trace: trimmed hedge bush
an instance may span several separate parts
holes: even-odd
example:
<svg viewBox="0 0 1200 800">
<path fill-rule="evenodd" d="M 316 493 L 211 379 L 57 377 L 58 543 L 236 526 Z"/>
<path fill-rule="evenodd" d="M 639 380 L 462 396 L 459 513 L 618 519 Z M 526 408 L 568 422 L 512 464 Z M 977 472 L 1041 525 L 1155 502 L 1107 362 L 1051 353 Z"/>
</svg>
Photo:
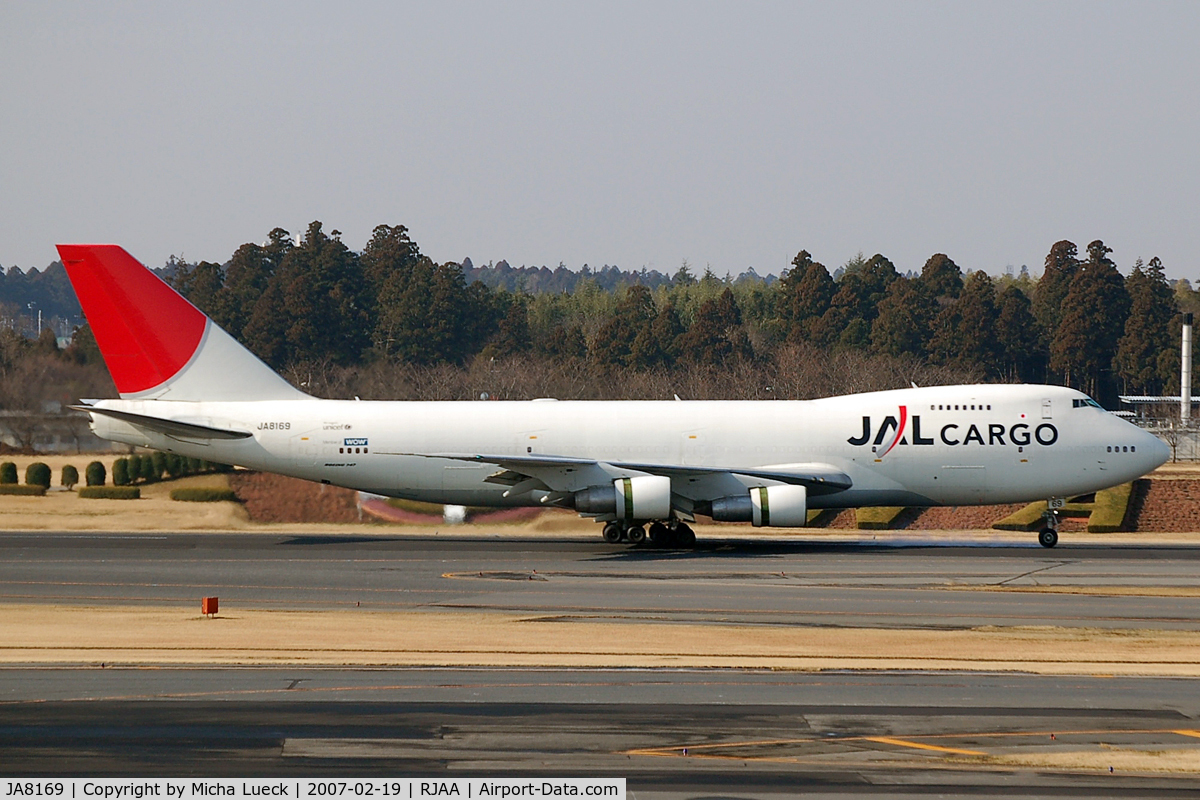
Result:
<svg viewBox="0 0 1200 800">
<path fill-rule="evenodd" d="M 154 451 L 141 454 L 134 454 L 114 460 L 112 471 L 112 485 L 121 486 L 155 482 L 161 480 L 178 478 L 194 474 L 231 471 L 233 467 L 175 454 Z"/>
<path fill-rule="evenodd" d="M 30 485 L 40 486 L 46 489 L 50 488 L 52 474 L 49 466 L 42 462 L 33 462 L 27 466 L 25 473 L 25 484 Z"/>
<path fill-rule="evenodd" d="M 60 484 L 69 489 L 73 488 L 79 481 L 79 474 L 77 468 L 69 464 L 63 466 L 61 471 Z"/>
<path fill-rule="evenodd" d="M 156 470 L 153 457 L 147 455 L 141 458 L 141 467 L 140 476 L 144 482 L 148 483 L 158 481 L 161 471 Z"/>
<path fill-rule="evenodd" d="M 77 494 L 80 498 L 99 499 L 140 499 L 140 488 L 128 486 L 89 486 L 80 489 Z"/>
<path fill-rule="evenodd" d="M 0 463 L 0 484 L 18 484 L 17 468 L 13 461 Z"/>
<path fill-rule="evenodd" d="M 173 489 L 170 493 L 171 500 L 193 502 L 211 502 L 230 501 L 237 502 L 238 498 L 233 489 L 212 487 L 190 487 Z"/>
<path fill-rule="evenodd" d="M 101 486 L 105 484 L 107 475 L 105 467 L 100 461 L 94 461 L 89 463 L 85 469 L 85 473 L 86 485 L 90 487 Z"/>
<path fill-rule="evenodd" d="M 46 488 L 38 485 L 31 485 L 9 484 L 0 484 L 0 495 L 16 495 L 39 496 L 44 496 L 46 492 Z"/>
</svg>

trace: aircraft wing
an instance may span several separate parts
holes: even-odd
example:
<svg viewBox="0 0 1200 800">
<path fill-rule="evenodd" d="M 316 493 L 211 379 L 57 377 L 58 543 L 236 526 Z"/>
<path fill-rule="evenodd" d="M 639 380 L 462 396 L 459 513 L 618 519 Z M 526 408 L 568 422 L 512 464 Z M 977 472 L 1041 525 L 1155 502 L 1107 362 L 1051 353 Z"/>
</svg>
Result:
<svg viewBox="0 0 1200 800">
<path fill-rule="evenodd" d="M 400 455 L 448 459 L 496 465 L 501 470 L 487 478 L 488 482 L 515 487 L 508 494 L 517 494 L 537 488 L 566 493 L 573 492 L 621 478 L 642 475 L 658 475 L 672 478 L 672 491 L 694 500 L 715 499 L 760 481 L 805 486 L 811 495 L 832 494 L 849 488 L 854 484 L 847 474 L 833 465 L 815 462 L 772 465 L 748 468 L 681 465 L 635 462 L 608 462 L 578 457 L 543 455 L 501 455 L 454 453 L 396 453 Z"/>
</svg>

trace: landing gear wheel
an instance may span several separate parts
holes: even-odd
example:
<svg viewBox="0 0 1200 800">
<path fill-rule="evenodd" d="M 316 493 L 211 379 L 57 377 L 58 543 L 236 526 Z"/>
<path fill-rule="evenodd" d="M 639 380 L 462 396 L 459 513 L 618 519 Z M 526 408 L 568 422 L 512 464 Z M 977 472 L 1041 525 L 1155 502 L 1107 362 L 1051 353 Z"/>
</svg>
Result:
<svg viewBox="0 0 1200 800">
<path fill-rule="evenodd" d="M 633 544 L 640 544 L 644 542 L 646 538 L 646 529 L 639 525 L 632 525 L 626 529 L 625 534 L 628 541 Z"/>
<path fill-rule="evenodd" d="M 614 522 L 610 522 L 604 526 L 602 535 L 605 541 L 609 543 L 617 543 L 621 541 L 623 532 L 621 526 Z"/>
<path fill-rule="evenodd" d="M 1058 541 L 1058 533 L 1052 528 L 1048 527 L 1043 529 L 1039 532 L 1038 539 L 1039 544 L 1046 548 L 1051 548 L 1055 547 Z"/>
<path fill-rule="evenodd" d="M 681 523 L 676 533 L 676 546 L 686 549 L 691 549 L 695 547 L 696 543 L 696 537 L 693 531 L 688 525 Z"/>
<path fill-rule="evenodd" d="M 657 521 L 649 526 L 648 534 L 651 541 L 658 546 L 669 546 L 671 538 L 671 532 L 667 525 Z"/>
</svg>

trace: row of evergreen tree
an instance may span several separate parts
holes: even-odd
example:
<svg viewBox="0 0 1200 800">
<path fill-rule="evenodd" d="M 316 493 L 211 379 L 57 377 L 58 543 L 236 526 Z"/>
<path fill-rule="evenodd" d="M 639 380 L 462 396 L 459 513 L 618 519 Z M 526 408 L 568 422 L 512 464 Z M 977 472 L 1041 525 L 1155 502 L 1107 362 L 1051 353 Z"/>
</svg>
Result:
<svg viewBox="0 0 1200 800">
<path fill-rule="evenodd" d="M 686 263 L 672 276 L 607 269 L 572 274 L 570 290 L 551 290 L 551 285 L 568 279 L 557 270 L 522 270 L 434 262 L 421 253 L 403 226 L 379 226 L 362 252 L 354 252 L 315 221 L 298 243 L 282 228 L 271 231 L 265 244 L 244 244 L 225 264 L 171 262 L 161 274 L 263 359 L 315 392 L 312 375 L 343 371 L 328 387 L 397 386 L 386 371 L 403 365 L 409 385 L 429 382 L 412 371 L 437 367 L 437 380 L 450 385 L 444 368 L 461 368 L 472 383 L 514 359 L 554 366 L 564 389 L 580 396 L 620 395 L 639 386 L 686 385 L 705 396 L 720 396 L 718 375 L 743 375 L 739 396 L 783 381 L 781 374 L 796 375 L 796 357 L 875 365 L 898 379 L 920 363 L 946 378 L 1063 383 L 1076 386 L 1115 408 L 1117 393 L 1177 393 L 1180 311 L 1200 311 L 1200 295 L 1186 281 L 1168 282 L 1159 259 L 1137 264 L 1122 278 L 1103 243 L 1095 240 L 1082 255 L 1071 241 L 1052 245 L 1041 277 L 965 273 L 947 255 L 934 254 L 919 273 L 901 274 L 885 256 L 858 257 L 831 271 L 802 250 L 778 281 L 694 275 Z M 42 400 L 97 395 L 105 378 L 86 325 L 61 355 L 48 330 L 36 343 L 0 330 L 0 407 L 38 408 Z M 61 269 L 10 277 L 8 289 L 34 280 L 50 303 L 64 302 L 55 283 Z M 481 269 L 501 278 L 498 289 L 470 276 Z M 546 280 L 530 292 L 525 280 L 538 274 Z M 840 358 L 856 354 L 893 364 Z M 670 379 L 634 380 L 654 373 Z M 417 397 L 435 389 L 409 388 Z"/>
<path fill-rule="evenodd" d="M 361 253 L 354 252 L 315 221 L 298 243 L 283 229 L 272 230 L 266 244 L 244 244 L 225 265 L 207 262 L 179 267 L 173 282 L 189 298 L 272 366 L 282 369 L 299 364 L 353 365 L 374 362 L 432 365 L 525 355 L 583 361 L 597 372 L 728 366 L 731 362 L 770 359 L 782 345 L 801 343 L 830 352 L 853 350 L 921 360 L 993 380 L 1061 382 L 1082 389 L 1114 407 L 1118 391 L 1150 394 L 1177 391 L 1179 307 L 1195 303 L 1189 286 L 1171 287 L 1157 258 L 1138 264 L 1123 278 L 1102 241 L 1093 241 L 1082 256 L 1068 240 L 1052 245 L 1039 280 L 1026 274 L 994 279 L 982 271 L 966 274 L 945 254 L 932 255 L 919 274 L 902 275 L 884 255 L 854 259 L 833 273 L 802 250 L 777 282 L 720 279 L 708 272 L 697 279 L 686 264 L 671 278 L 609 291 L 585 274 L 570 291 L 529 293 L 469 282 L 462 264 L 434 262 L 422 254 L 404 226 L 379 226 Z"/>
<path fill-rule="evenodd" d="M 1178 389 L 1180 305 L 1158 258 L 1136 263 L 1125 279 L 1109 256 L 1112 250 L 1098 240 L 1090 243 L 1083 258 L 1073 243 L 1061 240 L 1050 249 L 1041 278 L 1034 283 L 1026 276 L 999 284 L 982 271 L 966 275 L 945 254 L 931 256 L 920 275 L 910 279 L 900 276 L 882 255 L 848 269 L 836 284 L 825 269 L 802 251 L 781 283 L 781 316 L 790 335 L 834 347 L 870 348 L 893 355 L 908 353 L 956 367 L 982 367 L 988 379 L 1057 382 L 1075 386 L 1114 405 L 1118 391 L 1150 395 Z M 1187 303 L 1194 303 L 1189 286 L 1184 285 Z"/>
</svg>

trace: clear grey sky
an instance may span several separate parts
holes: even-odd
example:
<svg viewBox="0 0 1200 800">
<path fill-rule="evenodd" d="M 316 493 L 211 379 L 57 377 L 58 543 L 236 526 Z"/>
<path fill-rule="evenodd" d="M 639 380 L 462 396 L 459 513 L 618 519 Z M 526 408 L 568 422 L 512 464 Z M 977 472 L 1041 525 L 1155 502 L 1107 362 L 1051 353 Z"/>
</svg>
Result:
<svg viewBox="0 0 1200 800">
<path fill-rule="evenodd" d="M 1200 2 L 769 2 L 77 3 L 12 1 L 0 4 L 0 264 L 43 267 L 56 258 L 55 242 L 116 241 L 153 266 L 175 253 L 189 260 L 226 260 L 241 242 L 260 241 L 277 225 L 298 234 L 315 218 L 359 250 L 376 224 L 403 224 L 433 259 L 652 268 L 673 272 L 686 257 L 699 270 L 779 272 L 802 247 L 833 269 L 860 251 L 888 255 L 900 270 L 917 269 L 935 252 L 947 252 L 961 267 L 997 273 L 1027 263 L 1036 275 L 1053 241 L 1105 239 L 1124 272 L 1137 257 L 1161 256 L 1171 277 L 1200 278 L 1195 238 L 1200 180 Z"/>
</svg>

